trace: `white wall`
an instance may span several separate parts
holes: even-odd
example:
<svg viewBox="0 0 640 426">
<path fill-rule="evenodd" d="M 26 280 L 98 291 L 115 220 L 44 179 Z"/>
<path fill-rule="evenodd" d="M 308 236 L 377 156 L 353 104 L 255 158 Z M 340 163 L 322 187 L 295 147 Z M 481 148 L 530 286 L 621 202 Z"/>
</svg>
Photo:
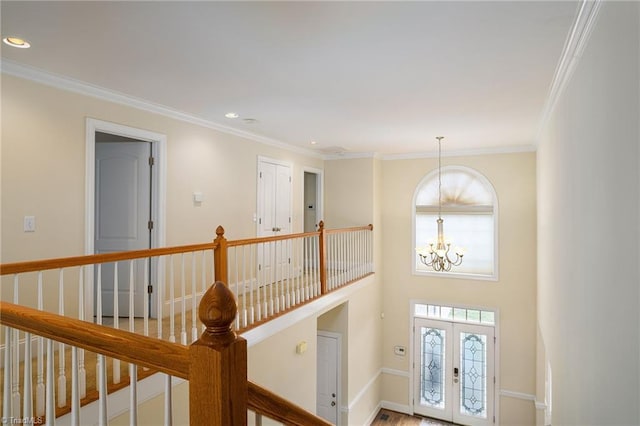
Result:
<svg viewBox="0 0 640 426">
<path fill-rule="evenodd" d="M 639 223 L 639 147 L 640 141 L 639 74 L 640 2 L 603 2 L 594 30 L 572 78 L 556 108 L 538 149 L 538 315 L 541 343 L 553 370 L 553 424 L 570 425 L 640 425 L 640 378 Z"/>
</svg>

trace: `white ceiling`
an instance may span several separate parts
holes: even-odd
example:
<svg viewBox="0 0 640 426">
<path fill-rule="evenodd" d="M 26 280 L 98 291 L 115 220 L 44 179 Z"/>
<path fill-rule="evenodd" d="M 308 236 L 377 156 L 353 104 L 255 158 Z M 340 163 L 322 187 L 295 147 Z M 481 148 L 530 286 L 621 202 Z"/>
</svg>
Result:
<svg viewBox="0 0 640 426">
<path fill-rule="evenodd" d="M 1 2 L 2 38 L 10 35 L 23 37 L 33 45 L 29 50 L 2 46 L 2 58 L 175 109 L 195 117 L 305 149 L 330 151 L 339 146 L 349 153 L 410 154 L 436 150 L 436 135 L 446 135 L 444 150 L 456 151 L 525 149 L 534 146 L 555 71 L 579 6 L 577 1 L 363 2 Z M 227 119 L 223 114 L 233 111 L 241 115 L 237 120 Z M 244 118 L 257 119 L 256 123 L 246 124 Z"/>
</svg>

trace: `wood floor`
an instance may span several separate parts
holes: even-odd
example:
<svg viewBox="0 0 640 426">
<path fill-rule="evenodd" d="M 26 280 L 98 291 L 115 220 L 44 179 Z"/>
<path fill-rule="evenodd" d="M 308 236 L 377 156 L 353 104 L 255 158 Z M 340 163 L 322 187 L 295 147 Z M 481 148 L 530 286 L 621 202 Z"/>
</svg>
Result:
<svg viewBox="0 0 640 426">
<path fill-rule="evenodd" d="M 405 414 L 385 409 L 381 409 L 372 423 L 371 426 L 388 426 L 392 425 L 397 426 L 449 426 L 454 424 L 452 423 L 424 417 L 412 416 Z"/>
</svg>

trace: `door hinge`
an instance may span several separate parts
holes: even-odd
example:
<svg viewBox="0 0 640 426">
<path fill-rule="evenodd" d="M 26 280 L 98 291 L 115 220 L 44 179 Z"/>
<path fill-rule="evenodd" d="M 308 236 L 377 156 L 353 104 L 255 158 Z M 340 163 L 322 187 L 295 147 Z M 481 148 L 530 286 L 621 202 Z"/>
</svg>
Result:
<svg viewBox="0 0 640 426">
<path fill-rule="evenodd" d="M 262 172 L 259 172 L 259 178 L 262 178 Z"/>
<path fill-rule="evenodd" d="M 291 264 L 291 258 L 288 258 L 288 263 Z"/>
<path fill-rule="evenodd" d="M 153 292 L 153 287 L 152 285 L 148 285 L 147 288 L 147 292 L 148 294 L 152 294 Z"/>
<path fill-rule="evenodd" d="M 494 340 L 494 344 L 495 346 L 497 339 L 496 341 L 496 337 L 494 335 L 493 342 Z"/>
<path fill-rule="evenodd" d="M 149 220 L 148 223 L 148 228 L 150 231 L 153 230 L 154 226 L 154 222 L 151 220 Z"/>
<path fill-rule="evenodd" d="M 493 379 L 493 383 L 496 384 L 496 378 L 494 375 Z"/>
<path fill-rule="evenodd" d="M 260 217 L 259 220 L 259 224 L 263 223 L 262 222 Z"/>
<path fill-rule="evenodd" d="M 262 266 L 260 263 L 258 266 L 258 267 L 259 272 L 262 268 Z"/>
<path fill-rule="evenodd" d="M 493 417 L 493 423 L 497 422 L 496 421 L 495 418 L 495 414 Z"/>
<path fill-rule="evenodd" d="M 149 159 L 149 165 L 151 166 L 155 165 L 155 160 L 153 156 L 150 156 Z"/>
<path fill-rule="evenodd" d="M 292 178 L 290 175 L 289 177 L 289 181 L 291 184 L 292 180 Z"/>
<path fill-rule="evenodd" d="M 291 217 L 289 217 L 289 223 L 291 223 Z"/>
</svg>

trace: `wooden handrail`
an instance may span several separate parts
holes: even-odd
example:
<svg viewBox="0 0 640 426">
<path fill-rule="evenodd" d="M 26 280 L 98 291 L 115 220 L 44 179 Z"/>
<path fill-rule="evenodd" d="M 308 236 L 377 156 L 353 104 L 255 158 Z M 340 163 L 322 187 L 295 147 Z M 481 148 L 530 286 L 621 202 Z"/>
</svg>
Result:
<svg viewBox="0 0 640 426">
<path fill-rule="evenodd" d="M 205 293 L 199 307 L 199 316 L 206 328 L 200 339 L 188 347 L 141 335 L 22 306 L 0 301 L 0 324 L 110 357 L 153 369 L 177 377 L 190 380 L 190 424 L 195 425 L 210 425 L 217 426 L 246 424 L 247 408 L 287 425 L 312 426 L 328 426 L 330 423 L 258 385 L 247 380 L 246 341 L 235 334 L 230 328 L 237 309 L 233 295 L 226 286 L 218 282 Z"/>
<path fill-rule="evenodd" d="M 371 224 L 364 226 L 346 228 L 330 229 L 325 230 L 325 233 L 330 234 L 344 233 L 357 231 L 366 230 L 373 231 L 373 226 L 374 225 Z"/>
<path fill-rule="evenodd" d="M 224 229 L 220 226 L 216 231 L 218 238 L 212 242 L 170 247 L 99 254 L 79 256 L 0 264 L 0 275 L 6 275 L 81 266 L 152 257 L 206 250 L 213 250 L 217 253 L 227 252 L 220 246 L 223 242 L 228 247 L 232 247 L 300 238 L 319 236 L 321 231 L 235 240 L 224 240 Z M 372 224 L 367 226 L 333 229 L 324 229 L 325 234 L 334 234 L 364 230 L 373 230 Z M 216 267 L 223 267 L 216 279 L 227 283 L 226 270 L 226 253 L 220 255 L 219 261 L 216 261 Z"/>
<path fill-rule="evenodd" d="M 31 261 L 4 264 L 0 265 L 0 275 L 4 275 L 29 272 L 42 271 L 46 270 L 87 265 L 143 258 L 205 250 L 214 250 L 218 247 L 215 241 L 213 242 L 171 247 L 128 251 L 79 256 Z"/>
<path fill-rule="evenodd" d="M 6 302 L 0 302 L 0 323 L 7 326 L 97 353 L 161 371 L 170 375 L 186 379 L 189 377 L 189 347 L 121 330 L 95 324 L 34 309 Z"/>
<path fill-rule="evenodd" d="M 286 425 L 303 426 L 327 426 L 332 424 L 321 418 L 275 394 L 249 381 L 248 386 L 248 392 L 249 396 L 248 403 L 248 408 L 255 412 L 280 422 Z"/>
<path fill-rule="evenodd" d="M 253 238 L 238 240 L 232 240 L 228 241 L 228 247 L 232 247 L 246 245 L 278 241 L 284 240 L 318 236 L 320 232 L 317 231 L 313 232 L 300 233 L 292 234 L 288 234 L 273 236 Z"/>
</svg>

